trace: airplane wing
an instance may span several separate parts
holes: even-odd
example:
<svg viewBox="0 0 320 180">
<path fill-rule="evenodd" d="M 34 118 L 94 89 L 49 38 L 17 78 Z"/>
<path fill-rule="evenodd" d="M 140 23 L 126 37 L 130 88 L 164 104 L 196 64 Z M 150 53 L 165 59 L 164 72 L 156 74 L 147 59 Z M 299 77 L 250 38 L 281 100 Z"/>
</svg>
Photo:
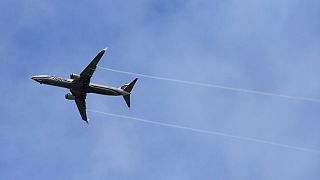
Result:
<svg viewBox="0 0 320 180">
<path fill-rule="evenodd" d="M 88 120 L 86 112 L 86 104 L 85 99 L 80 98 L 76 98 L 75 101 L 78 109 L 83 120 L 87 122 L 88 124 Z"/>
<path fill-rule="evenodd" d="M 80 76 L 80 80 L 81 80 L 84 86 L 88 86 L 90 82 L 90 80 L 92 76 L 95 71 L 96 67 L 104 53 L 106 52 L 107 48 L 104 49 L 98 53 L 98 54 L 85 69 L 81 72 Z"/>
</svg>

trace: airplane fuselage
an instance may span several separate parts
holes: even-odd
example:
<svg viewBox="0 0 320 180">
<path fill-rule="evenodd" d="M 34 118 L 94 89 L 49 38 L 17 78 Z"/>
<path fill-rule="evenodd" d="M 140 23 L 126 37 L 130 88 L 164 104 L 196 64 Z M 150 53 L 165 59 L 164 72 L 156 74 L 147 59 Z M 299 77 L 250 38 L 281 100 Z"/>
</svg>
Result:
<svg viewBox="0 0 320 180">
<path fill-rule="evenodd" d="M 70 89 L 70 93 L 65 94 L 65 98 L 69 100 L 74 100 L 78 109 L 82 119 L 88 123 L 88 119 L 86 111 L 86 97 L 88 93 L 92 93 L 104 95 L 115 96 L 122 96 L 126 103 L 129 108 L 130 106 L 130 95 L 133 87 L 138 79 L 139 78 L 135 78 L 135 79 L 129 83 L 125 84 L 118 88 L 110 86 L 103 85 L 92 83 L 90 83 L 92 77 L 102 56 L 107 51 L 107 47 L 100 51 L 84 70 L 79 74 L 70 74 L 70 78 L 63 78 L 54 76 L 44 75 L 40 75 L 34 76 L 31 78 L 41 84 L 45 84 L 60 87 Z"/>
<path fill-rule="evenodd" d="M 41 84 L 45 84 L 60 87 L 69 89 L 72 91 L 82 93 L 94 93 L 104 95 L 114 96 L 118 96 L 129 95 L 130 93 L 123 90 L 123 89 L 110 86 L 103 85 L 92 83 L 90 83 L 88 87 L 82 87 L 77 83 L 75 83 L 76 79 L 63 78 L 54 76 L 44 75 L 40 75 L 36 76 L 33 76 L 32 79 L 40 83 Z"/>
</svg>

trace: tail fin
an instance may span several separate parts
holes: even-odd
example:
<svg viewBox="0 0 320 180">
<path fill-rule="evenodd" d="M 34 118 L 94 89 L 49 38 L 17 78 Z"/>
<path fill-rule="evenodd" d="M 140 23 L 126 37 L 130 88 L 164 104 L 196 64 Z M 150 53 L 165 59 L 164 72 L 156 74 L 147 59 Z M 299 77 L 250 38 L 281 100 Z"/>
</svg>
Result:
<svg viewBox="0 0 320 180">
<path fill-rule="evenodd" d="M 130 93 L 132 90 L 135 84 L 138 79 L 139 78 L 135 78 L 132 82 L 121 87 L 121 89 L 123 89 L 125 91 Z M 123 97 L 128 107 L 130 107 L 130 94 L 128 95 L 124 95 Z"/>
</svg>

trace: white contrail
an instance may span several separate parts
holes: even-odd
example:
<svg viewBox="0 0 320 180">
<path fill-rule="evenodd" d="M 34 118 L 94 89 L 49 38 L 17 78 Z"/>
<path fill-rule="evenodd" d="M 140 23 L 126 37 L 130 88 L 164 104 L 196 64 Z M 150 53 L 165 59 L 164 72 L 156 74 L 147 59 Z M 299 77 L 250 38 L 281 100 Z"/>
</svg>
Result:
<svg viewBox="0 0 320 180">
<path fill-rule="evenodd" d="M 319 103 L 320 99 L 314 98 L 305 97 L 293 96 L 281 94 L 272 93 L 268 92 L 260 91 L 245 89 L 238 88 L 225 86 L 212 84 L 197 82 L 182 80 L 169 78 L 161 77 L 150 75 L 136 73 L 118 70 L 98 66 L 99 68 L 113 72 L 125 74 L 133 75 L 142 77 L 147 78 L 174 82 L 191 85 L 212 88 L 222 89 L 226 90 L 239 92 L 251 94 L 261 95 L 266 96 L 270 96 L 283 98 L 295 100 L 304 101 L 315 102 Z"/>
<path fill-rule="evenodd" d="M 294 150 L 307 152 L 320 154 L 320 150 L 306 148 L 288 145 L 269 141 L 254 138 L 239 136 L 229 134 L 221 132 L 216 131 L 212 131 L 182 126 L 174 124 L 165 123 L 161 122 L 153 121 L 145 119 L 127 116 L 110 113 L 93 110 L 87 110 L 91 112 L 102 114 L 119 118 L 121 118 L 133 120 L 145 123 L 161 126 L 173 128 L 186 130 L 199 133 L 208 134 L 212 135 L 225 137 L 239 140 L 252 142 L 257 143 L 270 145 L 272 146 L 284 148 Z"/>
</svg>

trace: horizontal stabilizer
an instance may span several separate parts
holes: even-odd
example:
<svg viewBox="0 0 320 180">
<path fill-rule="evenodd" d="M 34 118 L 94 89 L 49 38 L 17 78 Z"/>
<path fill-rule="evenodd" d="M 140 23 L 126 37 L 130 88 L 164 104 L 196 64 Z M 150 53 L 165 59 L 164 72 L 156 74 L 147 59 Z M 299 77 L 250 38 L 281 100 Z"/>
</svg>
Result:
<svg viewBox="0 0 320 180">
<path fill-rule="evenodd" d="M 132 90 L 135 84 L 138 79 L 139 78 L 135 78 L 131 83 L 127 84 L 126 84 L 120 88 L 129 93 L 131 93 Z M 126 95 L 123 95 L 123 97 L 128 107 L 130 107 L 130 94 Z"/>
<path fill-rule="evenodd" d="M 132 90 L 135 84 L 138 79 L 139 78 L 135 78 L 130 84 L 124 86 L 123 89 L 125 91 L 130 93 Z"/>
<path fill-rule="evenodd" d="M 123 97 L 128 107 L 130 108 L 130 95 L 124 95 Z"/>
</svg>

